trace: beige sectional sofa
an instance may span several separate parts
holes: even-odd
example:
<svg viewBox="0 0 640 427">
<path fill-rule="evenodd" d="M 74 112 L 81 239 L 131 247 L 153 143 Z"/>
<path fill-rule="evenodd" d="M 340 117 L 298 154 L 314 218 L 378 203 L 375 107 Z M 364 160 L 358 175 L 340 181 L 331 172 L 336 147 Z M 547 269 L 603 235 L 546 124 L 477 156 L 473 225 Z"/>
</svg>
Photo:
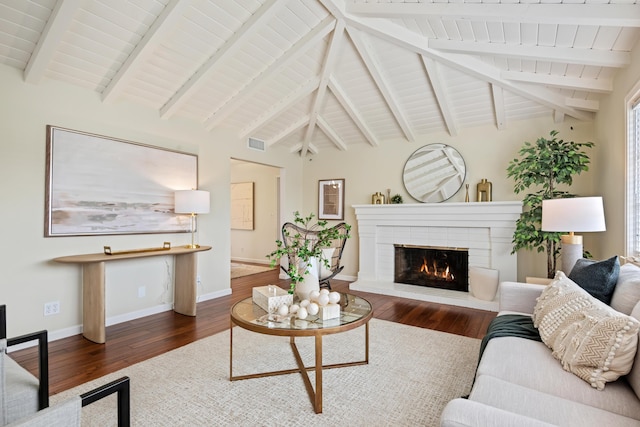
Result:
<svg viewBox="0 0 640 427">
<path fill-rule="evenodd" d="M 604 369 L 596 370 L 594 374 L 581 377 L 564 369 L 560 360 L 553 356 L 552 351 L 568 366 L 579 358 L 565 347 L 581 346 L 578 336 L 585 324 L 575 323 L 571 332 L 551 330 L 555 334 L 545 343 L 518 337 L 500 337 L 489 340 L 479 363 L 474 384 L 469 397 L 456 399 L 448 403 L 441 416 L 441 426 L 581 426 L 640 426 L 640 356 L 636 350 L 638 338 L 636 319 L 640 319 L 640 268 L 632 264 L 625 264 L 620 269 L 620 273 L 610 306 L 596 306 L 599 312 L 616 309 L 613 315 L 622 321 L 627 320 L 629 325 L 620 329 L 609 354 L 605 353 L 606 362 Z M 546 307 L 548 317 L 541 317 L 546 304 L 538 303 L 540 296 L 554 292 L 543 285 L 504 282 L 500 286 L 500 315 L 515 313 L 532 315 L 541 335 L 548 334 L 549 322 L 557 324 L 566 319 L 574 321 L 578 318 L 590 324 L 597 323 L 584 307 L 592 302 L 582 295 L 577 300 L 569 298 L 564 307 Z M 620 359 L 629 366 L 618 379 L 607 381 L 602 390 L 596 389 L 600 376 L 606 376 L 620 366 L 614 366 Z M 555 293 L 571 293 L 560 286 Z M 570 314 L 563 315 L 568 306 Z M 579 374 L 584 372 L 572 366 Z M 563 275 L 562 280 L 569 280 Z"/>
</svg>

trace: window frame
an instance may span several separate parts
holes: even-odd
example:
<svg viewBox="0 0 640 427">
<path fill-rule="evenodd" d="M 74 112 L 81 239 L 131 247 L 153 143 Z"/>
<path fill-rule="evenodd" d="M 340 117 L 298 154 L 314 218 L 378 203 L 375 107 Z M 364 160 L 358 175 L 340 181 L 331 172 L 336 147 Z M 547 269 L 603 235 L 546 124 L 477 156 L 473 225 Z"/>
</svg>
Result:
<svg viewBox="0 0 640 427">
<path fill-rule="evenodd" d="M 630 92 L 626 99 L 625 105 L 626 135 L 625 196 L 625 228 L 624 232 L 625 242 L 625 256 L 637 257 L 640 256 L 640 82 L 638 82 Z"/>
</svg>

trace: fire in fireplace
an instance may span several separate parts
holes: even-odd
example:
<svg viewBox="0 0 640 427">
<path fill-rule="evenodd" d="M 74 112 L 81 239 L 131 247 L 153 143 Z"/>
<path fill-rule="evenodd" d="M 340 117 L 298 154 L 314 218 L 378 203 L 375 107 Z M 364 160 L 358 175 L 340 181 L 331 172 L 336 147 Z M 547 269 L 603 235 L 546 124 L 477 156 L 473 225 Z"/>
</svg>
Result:
<svg viewBox="0 0 640 427">
<path fill-rule="evenodd" d="M 405 245 L 394 245 L 394 282 L 459 291 L 468 292 L 468 249 Z"/>
</svg>

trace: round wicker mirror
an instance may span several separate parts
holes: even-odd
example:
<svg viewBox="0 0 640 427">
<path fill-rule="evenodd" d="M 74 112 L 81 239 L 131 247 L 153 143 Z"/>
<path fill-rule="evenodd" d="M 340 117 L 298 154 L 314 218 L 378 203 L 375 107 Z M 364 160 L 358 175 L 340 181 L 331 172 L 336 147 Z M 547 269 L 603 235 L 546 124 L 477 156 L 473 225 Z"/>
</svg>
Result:
<svg viewBox="0 0 640 427">
<path fill-rule="evenodd" d="M 429 203 L 445 201 L 457 193 L 464 183 L 466 172 L 466 168 L 463 158 L 455 148 L 444 144 L 430 144 L 420 148 L 411 155 L 405 164 L 403 174 L 403 183 L 408 193 L 415 199 L 421 202 Z"/>
</svg>

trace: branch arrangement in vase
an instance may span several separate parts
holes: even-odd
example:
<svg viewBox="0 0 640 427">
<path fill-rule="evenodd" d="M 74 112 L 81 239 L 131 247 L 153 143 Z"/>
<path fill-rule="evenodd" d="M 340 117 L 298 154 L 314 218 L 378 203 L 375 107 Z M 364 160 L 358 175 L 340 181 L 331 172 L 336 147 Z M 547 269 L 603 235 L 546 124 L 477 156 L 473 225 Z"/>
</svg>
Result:
<svg viewBox="0 0 640 427">
<path fill-rule="evenodd" d="M 286 271 L 291 280 L 289 293 L 293 293 L 297 283 L 302 282 L 309 271 L 310 263 L 311 258 L 315 258 L 327 268 L 330 268 L 330 261 L 322 257 L 322 249 L 332 247 L 332 242 L 340 237 L 340 231 L 333 227 L 328 227 L 328 221 L 324 220 L 319 220 L 314 222 L 315 215 L 312 213 L 303 218 L 298 211 L 294 211 L 294 216 L 293 223 L 301 229 L 293 235 L 285 229 L 284 232 L 283 240 L 276 240 L 277 249 L 266 256 L 270 259 L 270 266 L 275 267 L 282 257 L 288 257 L 289 261 L 289 265 Z M 291 241 L 291 244 L 287 245 L 284 240 L 285 238 Z M 351 229 L 348 224 L 346 229 Z"/>
</svg>

